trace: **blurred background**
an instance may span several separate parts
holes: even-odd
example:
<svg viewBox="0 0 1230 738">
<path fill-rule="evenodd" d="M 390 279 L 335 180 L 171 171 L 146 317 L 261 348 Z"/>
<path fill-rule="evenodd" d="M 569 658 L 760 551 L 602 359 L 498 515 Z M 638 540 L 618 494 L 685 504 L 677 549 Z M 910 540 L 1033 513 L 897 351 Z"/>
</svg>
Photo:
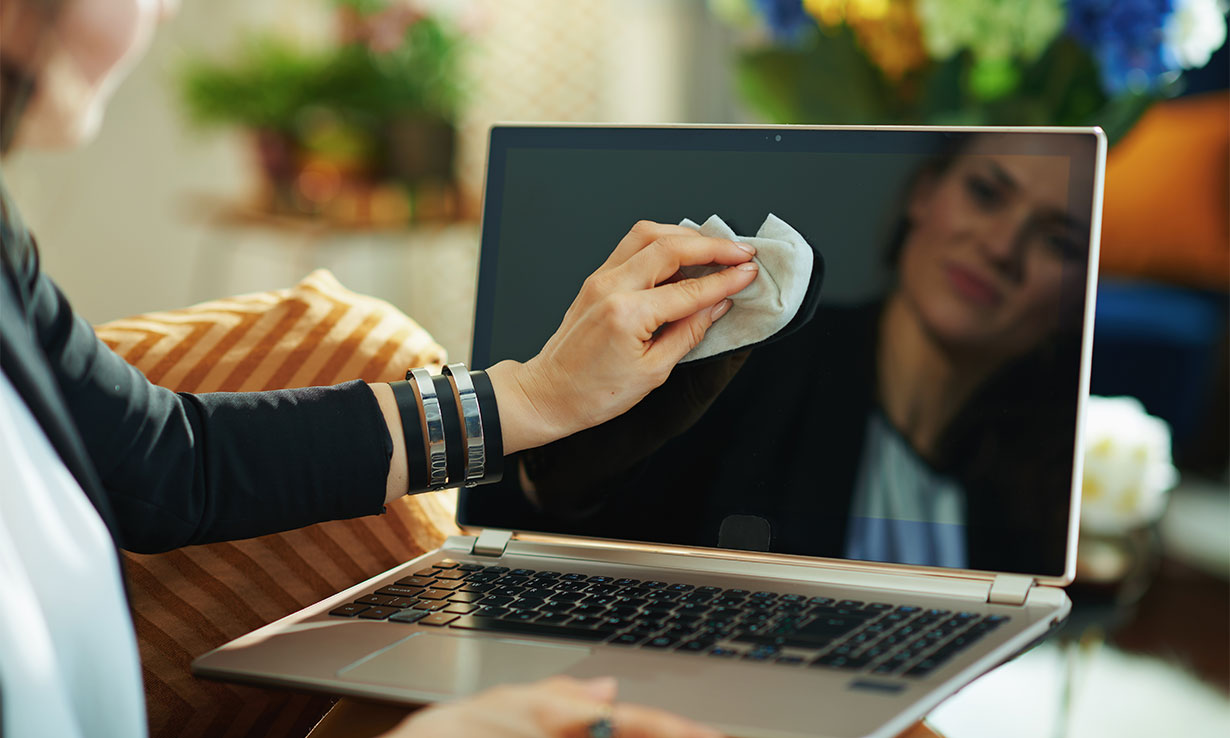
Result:
<svg viewBox="0 0 1230 738">
<path fill-rule="evenodd" d="M 1230 489 L 1228 485 L 1227 294 L 1230 289 L 1230 119 L 1225 2 L 1214 0 L 214 0 L 186 3 L 115 98 L 97 142 L 73 153 L 20 152 L 5 162 L 5 177 L 41 246 L 45 266 L 92 323 L 292 284 L 317 267 L 330 268 L 347 287 L 391 301 L 430 331 L 456 361 L 468 359 L 487 127 L 494 121 L 873 123 L 1103 125 L 1112 141 L 1107 174 L 1092 393 L 1117 398 L 1091 406 L 1080 565 L 1073 618 L 1061 636 L 979 681 L 940 708 L 931 720 L 945 736 L 1230 736 Z"/>
</svg>

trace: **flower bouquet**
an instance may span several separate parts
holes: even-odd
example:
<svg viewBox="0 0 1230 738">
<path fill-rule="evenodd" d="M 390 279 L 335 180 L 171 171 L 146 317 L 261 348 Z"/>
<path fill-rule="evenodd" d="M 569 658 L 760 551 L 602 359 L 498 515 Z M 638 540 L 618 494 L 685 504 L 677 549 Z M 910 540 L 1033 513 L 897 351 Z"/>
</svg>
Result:
<svg viewBox="0 0 1230 738">
<path fill-rule="evenodd" d="M 753 109 L 776 123 L 994 125 L 1101 125 L 1113 142 L 1125 133 L 1152 101 L 1180 92 L 1182 70 L 1203 66 L 1226 39 L 1225 0 L 710 0 L 710 8 L 743 36 L 735 74 L 740 93 Z"/>
<path fill-rule="evenodd" d="M 1158 563 L 1160 544 L 1157 525 L 1165 510 L 1170 492 L 1180 478 L 1172 462 L 1170 428 L 1166 422 L 1147 413 L 1143 405 L 1133 397 L 1088 397 L 1084 431 L 1085 447 L 1081 489 L 1080 538 L 1077 556 L 1077 576 L 1080 598 L 1086 602 L 1127 605 L 1137 601 L 1147 588 Z"/>
</svg>

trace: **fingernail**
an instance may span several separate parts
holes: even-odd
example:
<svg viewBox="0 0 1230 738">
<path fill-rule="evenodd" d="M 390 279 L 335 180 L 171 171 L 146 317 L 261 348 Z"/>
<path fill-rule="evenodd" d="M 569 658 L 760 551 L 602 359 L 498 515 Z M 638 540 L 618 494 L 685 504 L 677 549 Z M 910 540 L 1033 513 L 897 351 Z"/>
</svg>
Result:
<svg viewBox="0 0 1230 738">
<path fill-rule="evenodd" d="M 720 318 L 730 309 L 732 302 L 730 299 L 725 299 L 713 307 L 711 314 L 711 320 L 715 321 Z"/>
<path fill-rule="evenodd" d="M 756 249 L 752 245 L 739 241 L 734 241 L 734 243 L 737 247 L 746 252 L 753 255 L 756 253 Z"/>
<path fill-rule="evenodd" d="M 584 684 L 585 689 L 589 692 L 592 697 L 598 700 L 605 701 L 613 699 L 617 690 L 617 680 L 613 677 L 599 677 L 587 680 Z"/>
<path fill-rule="evenodd" d="M 746 263 L 739 264 L 736 268 L 741 270 L 748 271 L 754 271 L 758 269 L 758 265 L 754 262 L 744 262 Z"/>
</svg>

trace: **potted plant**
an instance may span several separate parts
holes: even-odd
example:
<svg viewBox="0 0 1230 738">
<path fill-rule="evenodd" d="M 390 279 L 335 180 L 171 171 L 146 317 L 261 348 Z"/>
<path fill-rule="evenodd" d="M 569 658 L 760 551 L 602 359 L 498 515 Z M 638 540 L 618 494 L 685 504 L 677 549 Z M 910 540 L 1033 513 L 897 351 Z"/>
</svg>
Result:
<svg viewBox="0 0 1230 738">
<path fill-rule="evenodd" d="M 273 212 L 322 217 L 350 225 L 378 225 L 454 215 L 453 180 L 454 126 L 462 96 L 461 58 L 465 45 L 464 35 L 453 20 L 426 12 L 410 0 L 327 0 L 334 8 L 336 40 L 317 49 L 273 33 L 255 33 L 244 40 L 225 62 L 199 58 L 188 61 L 181 73 L 182 98 L 191 120 L 203 126 L 237 126 L 250 132 L 263 182 L 261 206 Z"/>
</svg>

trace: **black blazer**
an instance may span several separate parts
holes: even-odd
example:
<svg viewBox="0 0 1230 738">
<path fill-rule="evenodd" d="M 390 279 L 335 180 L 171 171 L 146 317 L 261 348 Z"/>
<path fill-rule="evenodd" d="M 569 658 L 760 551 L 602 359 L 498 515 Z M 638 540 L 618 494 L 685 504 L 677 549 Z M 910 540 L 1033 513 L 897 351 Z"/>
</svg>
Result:
<svg viewBox="0 0 1230 738">
<path fill-rule="evenodd" d="M 252 393 L 177 394 L 154 385 L 102 343 L 40 266 L 37 249 L 0 184 L 0 367 L 22 397 L 64 463 L 94 505 L 120 547 L 145 554 L 186 545 L 249 537 L 319 522 L 381 512 L 392 442 L 373 395 L 361 381 L 334 387 Z"/>
</svg>

